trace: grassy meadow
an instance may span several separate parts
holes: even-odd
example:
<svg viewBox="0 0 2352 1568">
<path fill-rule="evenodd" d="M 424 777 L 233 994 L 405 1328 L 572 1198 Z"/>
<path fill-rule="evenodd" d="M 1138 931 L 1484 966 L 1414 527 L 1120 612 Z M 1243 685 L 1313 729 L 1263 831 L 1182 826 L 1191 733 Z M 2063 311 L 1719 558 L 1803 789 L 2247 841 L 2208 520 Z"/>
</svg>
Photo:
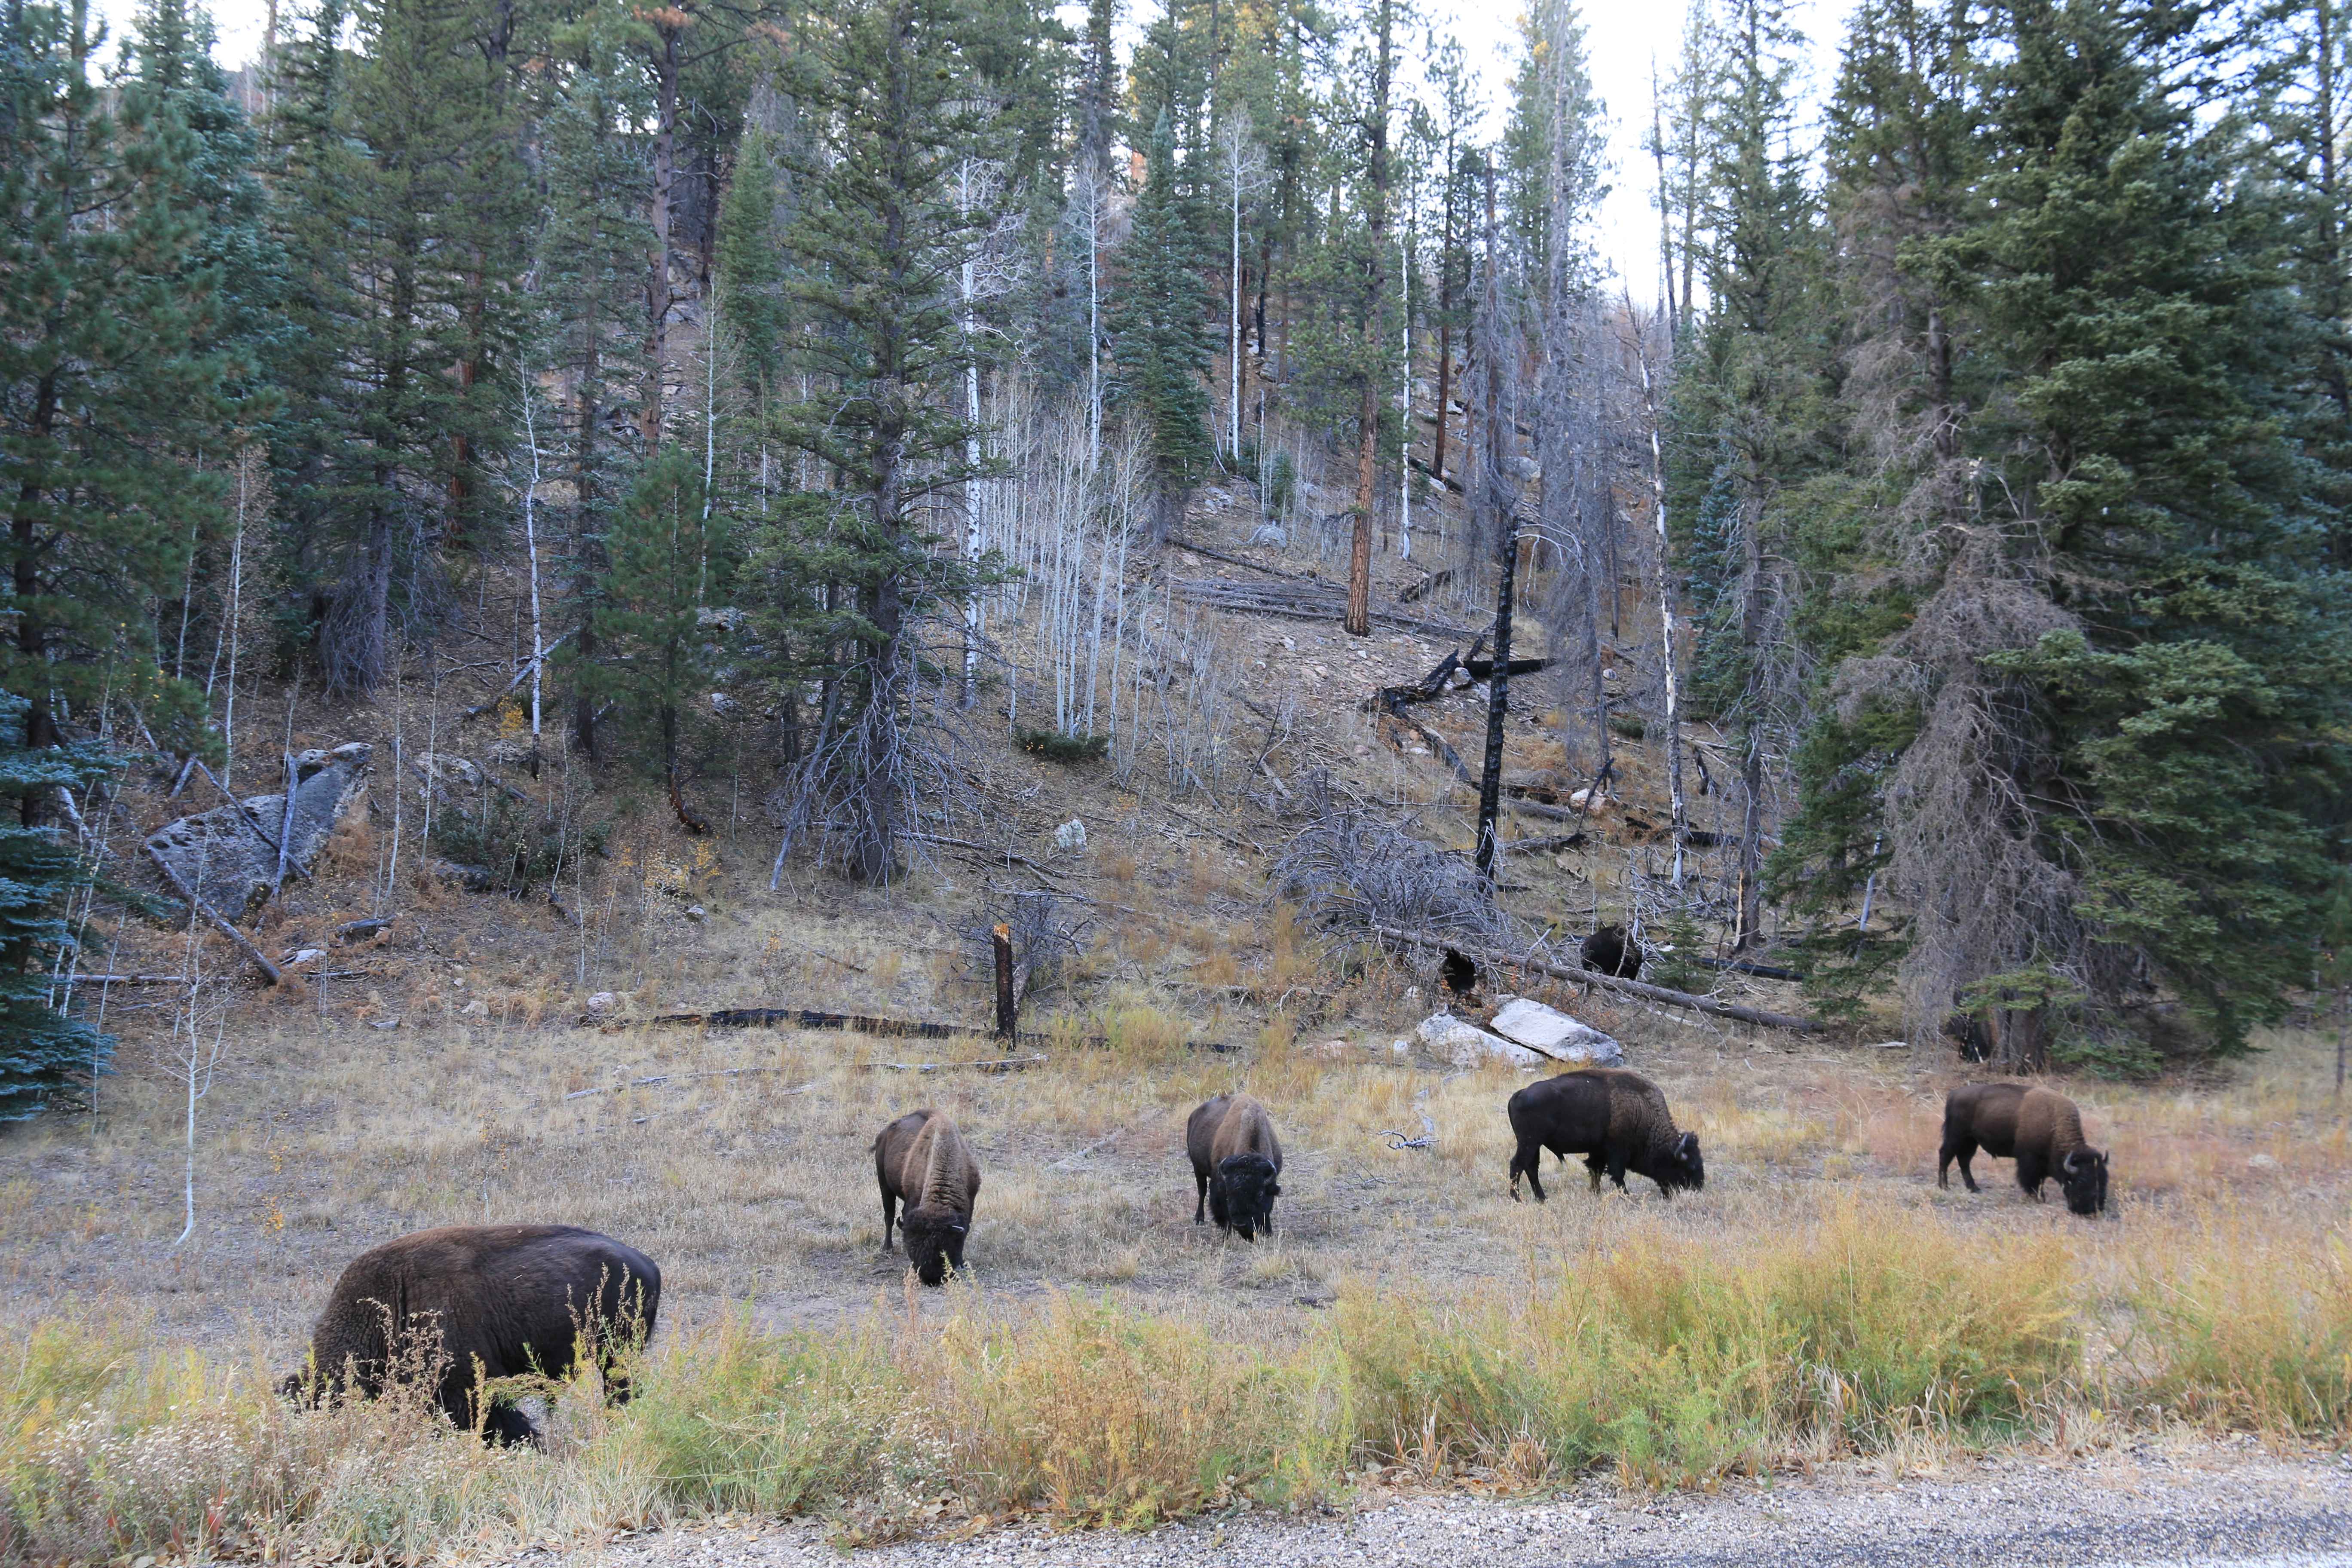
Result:
<svg viewBox="0 0 2352 1568">
<path fill-rule="evenodd" d="M 426 905 L 360 975 L 236 1002 L 222 1069 L 198 1110 L 196 1232 L 181 1233 L 184 1088 L 130 1042 L 98 1113 L 12 1133 L 0 1206 L 0 1557 L 40 1561 L 159 1554 L 403 1559 L 733 1511 L 820 1512 L 851 1542 L 1032 1514 L 1122 1526 L 1240 1503 L 1321 1506 L 1378 1483 L 1530 1489 L 1600 1468 L 1634 1485 L 1696 1485 L 1861 1454 L 1925 1468 L 1991 1444 L 2098 1445 L 2188 1426 L 2339 1444 L 2352 1428 L 2352 1145 L 2330 1088 L 2333 1040 L 2293 1031 L 2210 1082 L 2068 1085 L 2116 1164 L 2116 1212 L 2090 1222 L 2019 1194 L 2006 1163 L 1979 1163 L 1980 1196 L 1933 1184 L 1943 1077 L 1904 1052 L 1774 1036 L 1563 994 L 1553 997 L 1620 1037 L 1703 1142 L 1709 1184 L 1698 1195 L 1591 1194 L 1568 1166 L 1545 1206 L 1507 1197 L 1508 1068 L 1461 1071 L 1394 1045 L 1428 1009 L 1425 975 L 1314 951 L 1281 913 L 1247 917 L 1247 949 L 1203 917 L 1124 921 L 1082 959 L 1091 1005 L 1032 1009 L 1042 1065 L 1008 1074 L 889 1068 L 995 1056 L 990 1043 L 647 1026 L 662 1007 L 780 997 L 889 1016 L 980 1016 L 982 973 L 935 883 L 875 903 L 729 900 L 711 877 L 698 919 L 657 898 L 630 929 L 622 1021 L 579 1022 L 594 973 L 547 975 L 566 930 L 551 912 L 494 900 Z M 493 1452 L 404 1401 L 304 1414 L 271 1397 L 337 1269 L 364 1247 L 426 1225 L 563 1220 L 614 1234 L 661 1263 L 665 1301 L 632 1405 L 605 1409 L 589 1386 L 520 1390 L 551 1407 L 545 1452 Z M 885 1255 L 868 1143 L 892 1115 L 926 1103 L 954 1114 L 984 1167 L 967 1279 L 923 1292 Z M 1195 1226 L 1181 1130 L 1193 1104 L 1238 1086 L 1271 1106 L 1288 1156 L 1274 1237 L 1252 1247 Z M 1158 876 L 1213 909 L 1225 873 L 1203 853 L 1140 867 L 1112 841 L 1097 884 L 1150 907 Z"/>
</svg>

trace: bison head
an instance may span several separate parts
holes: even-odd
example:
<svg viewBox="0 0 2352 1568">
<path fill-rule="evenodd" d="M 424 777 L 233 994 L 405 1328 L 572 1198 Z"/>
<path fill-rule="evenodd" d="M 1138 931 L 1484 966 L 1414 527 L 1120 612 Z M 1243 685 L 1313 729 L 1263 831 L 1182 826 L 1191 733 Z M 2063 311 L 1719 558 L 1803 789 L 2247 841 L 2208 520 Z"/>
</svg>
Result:
<svg viewBox="0 0 2352 1568">
<path fill-rule="evenodd" d="M 1270 1158 L 1255 1152 L 1231 1155 L 1218 1165 L 1214 1194 L 1219 1223 L 1236 1230 L 1244 1240 L 1254 1240 L 1257 1230 L 1271 1230 L 1271 1215 L 1275 1198 L 1279 1194 L 1278 1173 Z"/>
<path fill-rule="evenodd" d="M 1670 1191 L 1675 1189 L 1701 1190 L 1705 1184 L 1705 1171 L 1696 1133 L 1686 1131 L 1682 1133 L 1674 1147 L 1665 1170 L 1658 1178 L 1662 1186 Z"/>
<path fill-rule="evenodd" d="M 940 1286 L 949 1268 L 961 1269 L 963 1266 L 963 1248 L 969 1226 L 970 1215 L 959 1211 L 931 1207 L 914 1207 L 905 1210 L 900 1223 L 908 1257 L 920 1281 L 927 1286 Z"/>
<path fill-rule="evenodd" d="M 2069 1211 L 2078 1215 L 2090 1216 L 2103 1212 L 2107 1201 L 2108 1171 L 2106 1155 L 2094 1150 L 2079 1149 L 2068 1153 L 2060 1163 L 2059 1178 Z"/>
</svg>

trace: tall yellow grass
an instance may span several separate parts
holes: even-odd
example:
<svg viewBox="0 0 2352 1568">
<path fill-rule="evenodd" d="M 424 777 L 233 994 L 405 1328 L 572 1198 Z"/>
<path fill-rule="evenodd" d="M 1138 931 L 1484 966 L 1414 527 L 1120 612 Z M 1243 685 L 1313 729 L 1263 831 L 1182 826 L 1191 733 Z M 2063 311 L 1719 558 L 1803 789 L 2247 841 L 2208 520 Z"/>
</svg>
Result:
<svg viewBox="0 0 2352 1568">
<path fill-rule="evenodd" d="M 1335 1496 L 1368 1469 L 1531 1489 L 1603 1467 L 1637 1484 L 1673 1485 L 1924 1441 L 1965 1450 L 2032 1435 L 2077 1404 L 2342 1442 L 2352 1426 L 2352 1296 L 2341 1237 L 2323 1258 L 2267 1246 L 2221 1215 L 2169 1234 L 2111 1289 L 2095 1286 L 2063 1237 L 1991 1237 L 1845 1202 L 1735 1247 L 1700 1242 L 1646 1217 L 1567 1255 L 1531 1256 L 1514 1287 L 1449 1297 L 1343 1285 L 1334 1310 L 1297 1334 L 1244 1343 L 1201 1322 L 1066 1295 L 1016 1312 L 962 1285 L 943 1321 L 894 1310 L 846 1332 L 763 1334 L 742 1315 L 667 1332 L 639 1370 L 634 1405 L 604 1408 L 592 1382 L 537 1391 L 551 1405 L 545 1452 L 491 1451 L 410 1399 L 310 1412 L 277 1401 L 261 1369 L 162 1349 L 88 1319 L 13 1332 L 0 1372 L 0 1560 L 94 1560 L 137 1552 L 384 1560 L 728 1512 L 826 1515 L 848 1540 L 882 1540 L 941 1521 L 1036 1512 L 1071 1522 L 1136 1526 L 1239 1500 L 1276 1504 Z M 2089 1355 L 2092 1325 L 2109 1337 L 2126 1321 L 2123 1354 Z"/>
</svg>

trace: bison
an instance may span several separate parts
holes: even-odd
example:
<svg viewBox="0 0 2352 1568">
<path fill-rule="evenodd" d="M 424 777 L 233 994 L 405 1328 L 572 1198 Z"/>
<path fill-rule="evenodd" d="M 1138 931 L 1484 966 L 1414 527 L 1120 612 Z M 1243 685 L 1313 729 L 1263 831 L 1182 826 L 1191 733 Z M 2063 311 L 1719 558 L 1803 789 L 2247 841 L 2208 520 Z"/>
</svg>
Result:
<svg viewBox="0 0 2352 1568">
<path fill-rule="evenodd" d="M 1703 1189 L 1706 1176 L 1696 1134 L 1677 1131 L 1663 1093 L 1647 1079 L 1622 1068 L 1590 1068 L 1566 1073 L 1526 1086 L 1512 1095 L 1506 1109 L 1517 1143 L 1509 1169 L 1511 1195 L 1516 1202 L 1523 1174 L 1538 1203 L 1547 1199 L 1539 1180 L 1540 1153 L 1548 1148 L 1564 1161 L 1570 1153 L 1582 1153 L 1593 1190 L 1598 1193 L 1604 1172 L 1622 1192 L 1627 1171 L 1652 1179 L 1669 1199 L 1676 1189 Z"/>
<path fill-rule="evenodd" d="M 1631 938 L 1622 927 L 1612 923 L 1601 926 L 1581 942 L 1580 955 L 1582 967 L 1587 971 L 1626 979 L 1637 979 L 1644 963 L 1644 954 L 1640 943 Z"/>
<path fill-rule="evenodd" d="M 1203 1223 L 1203 1208 L 1221 1228 L 1238 1232 L 1244 1240 L 1253 1240 L 1260 1229 L 1270 1234 L 1273 1205 L 1281 1189 L 1277 1182 L 1284 1158 L 1264 1104 L 1245 1094 L 1224 1094 L 1199 1106 L 1187 1121 L 1186 1147 L 1197 1180 L 1195 1224 Z"/>
<path fill-rule="evenodd" d="M 950 1118 L 931 1109 L 909 1112 L 887 1125 L 872 1146 L 885 1220 L 884 1250 L 890 1250 L 894 1219 L 901 1232 L 908 1260 L 923 1285 L 939 1286 L 950 1268 L 960 1271 L 964 1266 L 964 1247 L 981 1181 L 979 1163 Z M 897 1215 L 897 1205 L 905 1203 L 904 1215 Z"/>
<path fill-rule="evenodd" d="M 569 1375 L 582 1346 L 596 1358 L 611 1400 L 625 1403 L 632 1390 L 618 1360 L 654 1330 L 662 1289 L 658 1268 L 643 1254 L 604 1235 L 567 1226 L 440 1226 L 398 1238 L 364 1252 L 342 1271 L 313 1331 L 308 1371 L 287 1379 L 282 1391 L 296 1399 L 334 1399 L 347 1391 L 374 1398 L 390 1384 L 425 1375 L 434 1379 L 437 1406 L 459 1426 L 478 1426 L 491 1443 L 537 1443 L 537 1428 L 519 1409 L 479 1399 L 483 1381 L 522 1374 Z"/>
<path fill-rule="evenodd" d="M 2003 1083 L 1965 1085 L 1951 1091 L 1947 1101 L 1938 1163 L 1938 1187 L 1948 1188 L 1949 1167 L 1956 1159 L 1969 1192 L 1978 1192 L 1969 1163 L 1979 1150 L 1991 1157 L 2014 1158 L 2019 1185 L 2039 1202 L 2044 1182 L 2053 1176 L 2059 1181 L 2071 1212 L 2086 1217 L 2105 1211 L 2107 1197 L 2108 1170 L 2106 1155 L 2086 1145 L 2078 1108 L 2071 1100 L 2046 1088 Z"/>
</svg>

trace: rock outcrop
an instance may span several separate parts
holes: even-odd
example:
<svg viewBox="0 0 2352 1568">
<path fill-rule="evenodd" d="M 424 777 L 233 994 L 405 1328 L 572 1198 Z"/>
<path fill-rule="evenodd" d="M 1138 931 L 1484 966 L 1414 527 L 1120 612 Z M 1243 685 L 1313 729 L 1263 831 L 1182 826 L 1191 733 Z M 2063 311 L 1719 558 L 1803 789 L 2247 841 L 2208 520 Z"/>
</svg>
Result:
<svg viewBox="0 0 2352 1568">
<path fill-rule="evenodd" d="M 280 831 L 285 831 L 288 861 L 307 872 L 334 829 L 352 811 L 363 806 L 372 773 L 372 746 L 353 742 L 329 751 L 312 750 L 299 752 L 289 830 L 284 794 L 249 796 L 238 804 L 175 820 L 151 837 L 146 847 L 186 887 L 227 919 L 242 921 L 268 899 L 278 880 Z"/>
</svg>

